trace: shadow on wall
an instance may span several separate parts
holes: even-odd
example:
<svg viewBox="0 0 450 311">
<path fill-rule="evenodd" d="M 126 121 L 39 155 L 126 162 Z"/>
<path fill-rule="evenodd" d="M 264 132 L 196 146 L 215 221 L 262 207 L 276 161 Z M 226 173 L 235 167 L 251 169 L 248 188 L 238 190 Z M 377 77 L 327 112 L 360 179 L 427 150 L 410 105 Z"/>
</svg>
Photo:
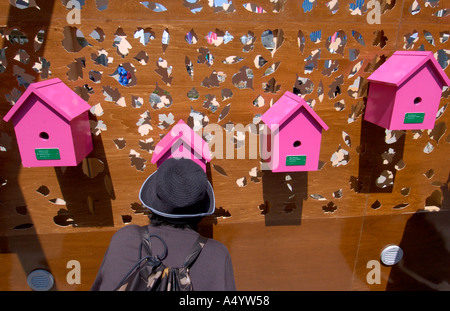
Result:
<svg viewBox="0 0 450 311">
<path fill-rule="evenodd" d="M 264 203 L 260 207 L 261 213 L 265 215 L 265 226 L 288 225 L 300 225 L 301 221 L 303 205 L 303 201 L 307 199 L 308 191 L 308 172 L 273 173 L 273 172 L 267 170 L 263 171 L 262 179 L 263 199 Z"/>
<path fill-rule="evenodd" d="M 405 131 L 387 131 L 381 127 L 364 120 L 362 120 L 361 127 L 359 170 L 357 182 L 357 186 L 354 185 L 355 192 L 366 193 L 391 193 L 394 185 L 396 173 L 398 169 L 402 169 L 404 165 L 403 158 L 405 139 Z"/>
<path fill-rule="evenodd" d="M 111 200 L 115 200 L 115 194 L 113 186 L 102 140 L 100 136 L 92 135 L 93 143 L 93 150 L 77 167 L 55 167 L 55 171 L 67 209 L 60 209 L 54 219 L 55 224 L 62 226 L 70 225 L 80 227 L 109 226 L 114 226 L 114 223 Z"/>
<path fill-rule="evenodd" d="M 450 222 L 450 190 L 449 192 L 450 174 L 446 183 L 441 186 L 442 196 L 442 201 L 436 203 L 441 204 L 439 212 L 417 212 L 411 216 L 407 222 L 402 239 L 399 245 L 404 254 L 400 262 L 394 266 L 391 270 L 386 290 L 410 290 L 433 291 L 450 291 L 450 228 L 448 225 Z"/>
<path fill-rule="evenodd" d="M 11 32 L 9 36 L 12 41 L 4 40 L 4 44 L 0 49 L 7 49 L 6 60 L 3 64 L 2 80 L 0 88 L 2 94 L 13 97 L 23 94 L 30 80 L 37 81 L 40 73 L 31 69 L 31 65 L 39 61 L 45 50 L 46 40 L 40 41 L 39 36 L 43 34 L 45 36 L 48 32 L 55 0 L 51 1 L 39 1 L 40 8 L 30 7 L 24 10 L 13 5 L 9 5 L 8 21 L 4 31 Z M 16 142 L 12 142 L 9 151 L 17 153 L 17 160 L 12 163 L 10 157 L 6 160 L 0 160 L 1 165 L 0 170 L 0 188 L 1 193 L 0 206 L 0 224 L 4 229 L 12 225 L 16 233 L 22 232 L 23 235 L 13 235 L 0 238 L 0 253 L 16 253 L 25 274 L 27 275 L 33 270 L 39 268 L 49 270 L 49 266 L 33 224 L 32 219 L 28 212 L 18 181 L 19 175 L 22 166 Z M 26 50 L 31 56 L 28 66 L 14 62 L 14 55 L 19 55 L 19 50 Z M 9 102 L 2 101 L 0 109 L 0 114 L 4 116 L 10 108 Z M 15 136 L 12 125 L 2 127 L 13 140 Z M 40 46 L 36 47 L 36 43 L 40 43 Z M 58 289 L 55 284 L 53 290 Z M 22 68 L 27 66 L 27 71 Z M 21 44 L 13 44 L 17 41 Z M 43 65 L 45 59 L 41 59 Z"/>
<path fill-rule="evenodd" d="M 417 212 L 407 222 L 402 239 L 399 245 L 403 251 L 404 255 L 400 262 L 392 267 L 386 289 L 392 291 L 402 290 L 427 291 L 450 291 L 450 230 L 448 224 L 450 221 L 450 210 L 437 212 Z"/>
</svg>

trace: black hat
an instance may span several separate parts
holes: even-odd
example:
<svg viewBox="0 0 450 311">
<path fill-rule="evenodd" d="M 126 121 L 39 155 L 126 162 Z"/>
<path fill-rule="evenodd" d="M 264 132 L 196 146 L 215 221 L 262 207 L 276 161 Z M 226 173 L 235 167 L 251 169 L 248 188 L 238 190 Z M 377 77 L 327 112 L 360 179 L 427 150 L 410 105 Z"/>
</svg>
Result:
<svg viewBox="0 0 450 311">
<path fill-rule="evenodd" d="M 174 158 L 169 158 L 163 162 L 159 168 L 145 180 L 140 190 L 139 197 L 144 206 L 150 209 L 153 213 L 168 218 L 190 218 L 207 216 L 213 214 L 215 209 L 215 201 L 213 189 L 207 178 L 206 174 L 200 165 L 189 159 L 182 158 L 178 159 Z"/>
</svg>

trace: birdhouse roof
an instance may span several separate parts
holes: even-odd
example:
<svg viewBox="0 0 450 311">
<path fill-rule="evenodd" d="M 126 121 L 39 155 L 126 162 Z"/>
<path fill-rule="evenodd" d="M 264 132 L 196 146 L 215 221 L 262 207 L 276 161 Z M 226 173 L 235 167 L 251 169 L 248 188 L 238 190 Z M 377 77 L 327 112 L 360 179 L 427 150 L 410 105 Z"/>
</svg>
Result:
<svg viewBox="0 0 450 311">
<path fill-rule="evenodd" d="M 167 153 L 176 142 L 181 139 L 193 149 L 197 153 L 202 156 L 203 159 L 207 161 L 211 161 L 211 155 L 209 151 L 209 147 L 205 149 L 205 144 L 207 144 L 200 135 L 199 135 L 188 126 L 184 121 L 180 119 L 176 125 L 172 128 L 170 132 L 166 134 L 156 146 L 151 161 L 152 163 L 156 163 L 163 155 Z"/>
<path fill-rule="evenodd" d="M 70 121 L 91 108 L 91 106 L 58 78 L 57 78 L 47 80 L 30 84 L 24 93 L 4 117 L 4 121 L 8 122 L 14 115 L 27 101 L 30 96 L 34 94 L 40 98 L 47 106 L 67 120 Z"/>
<path fill-rule="evenodd" d="M 304 99 L 288 91 L 286 91 L 278 101 L 261 116 L 261 120 L 266 124 L 270 126 L 275 125 L 281 126 L 292 114 L 302 107 L 304 107 L 308 113 L 312 116 L 323 129 L 328 130 L 329 127 L 326 124 L 308 104 Z M 284 96 L 286 100 L 281 100 Z"/>
<path fill-rule="evenodd" d="M 450 80 L 434 57 L 432 51 L 396 51 L 393 55 L 374 72 L 369 76 L 368 80 L 371 82 L 377 82 L 392 85 L 399 87 L 401 85 L 427 63 L 431 65 L 444 85 L 450 86 Z"/>
</svg>

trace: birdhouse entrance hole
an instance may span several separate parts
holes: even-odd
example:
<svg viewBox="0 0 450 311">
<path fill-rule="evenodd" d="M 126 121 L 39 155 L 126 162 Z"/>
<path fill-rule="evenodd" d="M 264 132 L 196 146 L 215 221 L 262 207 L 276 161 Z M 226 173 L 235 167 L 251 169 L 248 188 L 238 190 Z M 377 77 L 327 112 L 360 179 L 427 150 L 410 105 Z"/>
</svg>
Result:
<svg viewBox="0 0 450 311">
<path fill-rule="evenodd" d="M 297 148 L 298 147 L 300 147 L 301 143 L 299 140 L 296 140 L 293 144 L 293 146 Z"/>
<path fill-rule="evenodd" d="M 44 140 L 48 140 L 49 138 L 49 134 L 45 132 L 41 132 L 39 135 L 40 138 Z"/>
<path fill-rule="evenodd" d="M 414 104 L 416 104 L 416 105 L 420 103 L 422 100 L 422 98 L 420 97 L 416 97 L 414 100 Z"/>
</svg>

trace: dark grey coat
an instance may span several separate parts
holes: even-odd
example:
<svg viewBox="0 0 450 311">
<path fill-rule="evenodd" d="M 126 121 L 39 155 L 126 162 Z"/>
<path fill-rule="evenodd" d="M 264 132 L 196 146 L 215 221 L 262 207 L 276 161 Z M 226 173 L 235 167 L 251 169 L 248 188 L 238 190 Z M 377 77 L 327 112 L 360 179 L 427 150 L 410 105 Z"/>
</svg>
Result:
<svg viewBox="0 0 450 311">
<path fill-rule="evenodd" d="M 136 225 L 127 225 L 116 232 L 113 236 L 104 257 L 96 278 L 92 286 L 91 290 L 109 291 L 114 289 L 122 279 L 137 262 L 140 243 L 140 238 L 139 227 Z M 236 291 L 232 264 L 229 252 L 225 246 L 220 242 L 209 238 L 197 260 L 190 270 L 190 275 L 194 290 L 201 291 Z M 199 234 L 192 229 L 183 229 L 166 226 L 154 226 L 148 225 L 149 232 L 159 236 L 165 241 L 168 247 L 168 252 L 167 256 L 163 261 L 166 266 L 181 267 L 186 257 L 189 253 Z M 162 253 L 162 244 L 156 239 L 152 238 L 153 255 Z"/>
</svg>

